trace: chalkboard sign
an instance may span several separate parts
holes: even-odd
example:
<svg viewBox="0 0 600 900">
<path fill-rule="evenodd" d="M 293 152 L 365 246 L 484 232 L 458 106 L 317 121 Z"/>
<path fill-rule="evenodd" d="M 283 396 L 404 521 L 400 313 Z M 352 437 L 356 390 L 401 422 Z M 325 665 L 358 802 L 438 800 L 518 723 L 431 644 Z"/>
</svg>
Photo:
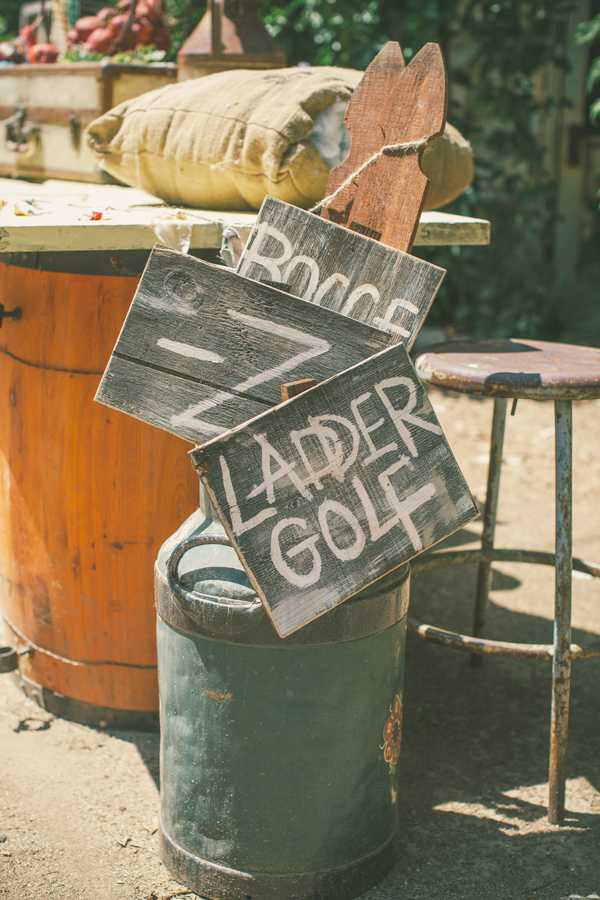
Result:
<svg viewBox="0 0 600 900">
<path fill-rule="evenodd" d="M 259 215 L 237 267 L 238 274 L 279 286 L 317 306 L 330 309 L 373 326 L 390 335 L 393 343 L 402 342 L 410 349 L 431 305 L 445 273 L 444 269 L 273 198 L 268 196 L 263 203 Z"/>
<path fill-rule="evenodd" d="M 196 443 L 208 440 L 255 416 L 281 401 L 281 382 L 313 377 L 320 382 L 389 346 L 391 337 L 373 328 L 330 311 L 309 305 L 304 300 L 238 275 L 228 268 L 214 265 L 159 246 L 151 254 L 115 348 L 96 395 L 96 400 Z"/>
<path fill-rule="evenodd" d="M 195 450 L 190 454 L 252 583 L 266 607 L 279 635 L 285 637 L 412 557 L 454 532 L 478 515 L 477 508 L 404 347 L 397 344 Z"/>
</svg>

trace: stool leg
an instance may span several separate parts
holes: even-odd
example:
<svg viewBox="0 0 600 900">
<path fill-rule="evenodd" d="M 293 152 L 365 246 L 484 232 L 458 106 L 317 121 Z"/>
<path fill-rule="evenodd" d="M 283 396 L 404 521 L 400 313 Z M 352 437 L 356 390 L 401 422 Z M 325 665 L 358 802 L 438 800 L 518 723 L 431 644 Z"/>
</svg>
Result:
<svg viewBox="0 0 600 900">
<path fill-rule="evenodd" d="M 493 549 L 495 532 L 505 428 L 507 403 L 507 399 L 495 399 L 492 423 L 490 454 L 485 507 L 483 517 L 483 529 L 481 546 L 483 550 Z M 473 635 L 482 638 L 487 616 L 489 594 L 491 579 L 491 562 L 484 561 L 479 564 L 474 616 Z M 472 654 L 471 659 L 472 664 L 476 666 L 481 665 L 483 656 Z"/>
<path fill-rule="evenodd" d="M 564 815 L 571 661 L 570 651 L 571 635 L 572 547 L 572 405 L 570 401 L 555 401 L 556 528 L 554 651 L 553 661 L 549 788 L 549 804 L 548 817 L 551 824 L 562 825 Z"/>
</svg>

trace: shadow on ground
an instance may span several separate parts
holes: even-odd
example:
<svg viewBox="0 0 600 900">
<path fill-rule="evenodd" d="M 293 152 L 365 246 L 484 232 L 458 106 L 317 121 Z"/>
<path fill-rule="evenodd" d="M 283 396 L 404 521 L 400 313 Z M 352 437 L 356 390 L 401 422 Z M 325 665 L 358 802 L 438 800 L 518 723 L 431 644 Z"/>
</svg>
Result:
<svg viewBox="0 0 600 900">
<path fill-rule="evenodd" d="M 409 636 L 407 647 L 402 755 L 399 861 L 388 878 L 364 897 L 373 900 L 399 897 L 474 900 L 490 896 L 497 900 L 560 900 L 572 897 L 600 897 L 600 755 L 598 751 L 600 712 L 600 663 L 596 660 L 574 662 L 572 679 L 566 821 L 563 829 L 548 825 L 546 817 L 551 663 L 486 658 L 481 667 L 471 666 L 470 655 L 425 643 Z M 411 615 L 425 622 L 458 631 L 470 632 L 476 566 L 422 573 L 412 580 Z M 545 643 L 552 642 L 552 623 L 547 617 L 518 613 L 491 602 L 488 634 L 498 639 Z M 493 589 L 509 590 L 522 584 L 518 579 L 495 572 Z M 596 633 L 573 629 L 573 640 L 581 644 L 599 640 Z M 535 567 L 521 567 L 525 583 L 535 574 Z M 465 543 L 459 534 L 454 546 Z"/>
</svg>

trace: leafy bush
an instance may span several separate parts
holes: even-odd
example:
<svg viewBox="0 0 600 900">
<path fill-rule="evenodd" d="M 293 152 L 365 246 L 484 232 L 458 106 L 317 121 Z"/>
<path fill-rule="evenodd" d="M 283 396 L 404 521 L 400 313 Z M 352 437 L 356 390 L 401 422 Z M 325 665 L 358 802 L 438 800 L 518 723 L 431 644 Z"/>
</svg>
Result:
<svg viewBox="0 0 600 900">
<path fill-rule="evenodd" d="M 18 34 L 18 24 L 20 3 L 16 0 L 0 0 L 0 41 L 6 41 L 11 40 Z"/>
<path fill-rule="evenodd" d="M 364 68 L 387 40 L 399 40 L 408 61 L 428 41 L 440 42 L 446 57 L 450 84 L 449 119 L 473 143 L 477 172 L 472 188 L 444 210 L 492 220 L 492 244 L 488 247 L 418 248 L 414 251 L 449 270 L 430 316 L 430 324 L 443 324 L 474 336 L 524 336 L 555 339 L 564 334 L 566 325 L 555 297 L 553 259 L 557 190 L 540 137 L 540 127 L 556 109 L 557 99 L 541 96 L 537 83 L 544 67 L 567 69 L 568 14 L 574 7 L 572 0 L 404 0 L 394 3 L 370 0 L 293 0 L 273 5 L 264 1 L 261 12 L 271 34 L 279 41 L 291 65 L 301 61 Z M 595 333 L 580 328 L 579 338 L 600 343 L 600 316 Z"/>
<path fill-rule="evenodd" d="M 581 46 L 589 45 L 598 52 L 599 55 L 595 56 L 590 65 L 586 88 L 589 94 L 598 94 L 598 88 L 600 88 L 600 13 L 592 19 L 582 23 L 577 27 L 575 36 L 577 44 Z M 590 122 L 595 125 L 600 117 L 600 97 L 594 97 L 590 109 Z"/>
</svg>

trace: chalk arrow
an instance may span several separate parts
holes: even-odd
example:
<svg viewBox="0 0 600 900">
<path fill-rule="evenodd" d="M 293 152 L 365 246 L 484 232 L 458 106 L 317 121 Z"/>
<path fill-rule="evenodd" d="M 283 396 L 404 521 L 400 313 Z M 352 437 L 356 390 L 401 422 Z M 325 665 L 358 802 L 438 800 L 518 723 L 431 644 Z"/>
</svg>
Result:
<svg viewBox="0 0 600 900">
<path fill-rule="evenodd" d="M 325 340 L 285 325 L 228 309 L 228 314 L 233 320 L 241 322 L 250 328 L 279 336 L 308 348 L 276 366 L 255 375 L 236 385 L 232 390 L 241 393 L 247 392 L 258 385 L 279 378 L 284 374 L 313 358 L 321 355 L 330 350 L 330 344 Z M 227 391 L 217 391 L 214 395 L 189 407 L 183 412 L 171 417 L 170 421 L 173 428 L 184 427 L 196 427 L 202 429 L 205 433 L 217 435 L 224 433 L 228 428 L 217 426 L 197 417 L 237 396 Z M 198 354 L 209 352 L 198 350 Z M 181 344 L 182 348 L 190 345 Z M 174 345 L 178 342 L 167 342 Z M 190 347 L 191 351 L 198 349 Z M 220 357 L 218 361 L 223 361 Z"/>
</svg>

